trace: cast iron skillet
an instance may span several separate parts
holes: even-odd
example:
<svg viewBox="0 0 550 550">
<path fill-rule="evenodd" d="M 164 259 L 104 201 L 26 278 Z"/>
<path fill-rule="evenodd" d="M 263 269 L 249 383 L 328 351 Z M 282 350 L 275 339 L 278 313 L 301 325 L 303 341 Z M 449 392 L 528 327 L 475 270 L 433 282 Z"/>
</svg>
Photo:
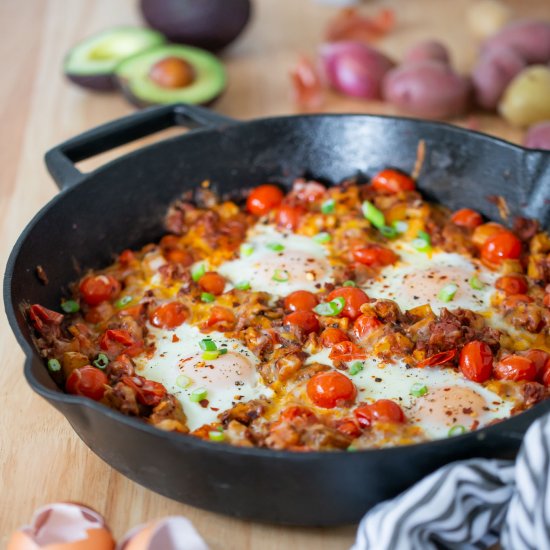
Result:
<svg viewBox="0 0 550 550">
<path fill-rule="evenodd" d="M 295 116 L 236 122 L 202 109 L 176 105 L 146 110 L 92 130 L 49 151 L 45 162 L 62 191 L 37 214 L 19 238 L 8 261 L 4 284 L 5 307 L 12 328 L 27 357 L 24 372 L 30 386 L 64 415 L 84 442 L 107 463 L 137 482 L 168 497 L 206 509 L 243 518 L 287 524 L 312 525 L 342 524 L 357 521 L 369 507 L 399 492 L 443 464 L 468 457 L 513 457 L 527 428 L 534 419 L 550 409 L 550 400 L 500 424 L 455 438 L 405 447 L 356 452 L 298 453 L 234 447 L 161 431 L 87 399 L 64 394 L 55 386 L 31 342 L 29 328 L 22 312 L 22 304 L 36 302 L 57 310 L 64 286 L 81 276 L 80 268 L 98 268 L 109 263 L 117 252 L 155 240 L 163 234 L 162 218 L 170 202 L 206 178 L 222 192 L 235 192 L 270 180 L 289 185 L 295 176 L 308 175 L 334 183 L 354 174 L 370 174 L 389 165 L 411 172 L 419 139 L 425 140 L 427 153 L 418 186 L 431 197 L 453 208 L 471 206 L 491 218 L 498 218 L 496 207 L 485 197 L 499 194 L 506 198 L 512 212 L 538 218 L 547 229 L 550 224 L 550 153 L 530 151 L 491 137 L 439 123 L 378 116 L 352 115 Z M 168 127 L 177 125 L 196 129 L 189 133 L 138 150 L 85 175 L 73 163 Z M 36 276 L 36 265 L 42 265 L 50 281 L 44 286 Z"/>
</svg>

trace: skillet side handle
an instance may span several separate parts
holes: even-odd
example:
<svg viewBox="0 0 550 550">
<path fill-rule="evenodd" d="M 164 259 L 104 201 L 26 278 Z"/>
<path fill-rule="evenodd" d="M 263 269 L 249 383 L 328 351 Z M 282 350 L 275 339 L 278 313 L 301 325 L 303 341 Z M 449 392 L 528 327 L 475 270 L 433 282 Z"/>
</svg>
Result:
<svg viewBox="0 0 550 550">
<path fill-rule="evenodd" d="M 58 186 L 62 190 L 70 187 L 82 180 L 85 176 L 75 165 L 75 163 L 171 127 L 179 126 L 191 129 L 207 127 L 218 127 L 236 122 L 232 119 L 200 107 L 181 104 L 174 104 L 165 106 L 153 107 L 113 121 L 92 129 L 64 142 L 46 153 L 45 160 L 48 170 Z"/>
</svg>

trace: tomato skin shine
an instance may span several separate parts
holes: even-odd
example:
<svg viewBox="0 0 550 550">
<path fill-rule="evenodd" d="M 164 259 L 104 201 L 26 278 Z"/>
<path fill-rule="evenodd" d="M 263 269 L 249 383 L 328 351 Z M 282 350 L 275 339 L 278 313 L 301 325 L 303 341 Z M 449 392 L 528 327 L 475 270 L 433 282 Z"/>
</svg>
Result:
<svg viewBox="0 0 550 550">
<path fill-rule="evenodd" d="M 508 231 L 504 231 L 486 239 L 481 249 L 481 257 L 484 262 L 490 266 L 494 265 L 497 266 L 501 264 L 503 260 L 512 259 L 517 259 L 520 257 L 522 248 L 521 241 L 512 233 Z"/>
<path fill-rule="evenodd" d="M 400 406 L 392 400 L 386 399 L 380 399 L 371 404 L 361 405 L 355 409 L 354 413 L 360 425 L 364 427 L 370 426 L 373 422 L 396 423 L 404 423 L 406 418 Z"/>
<path fill-rule="evenodd" d="M 285 298 L 284 303 L 285 310 L 290 311 L 311 311 L 319 302 L 317 297 L 312 293 L 308 291 L 302 290 L 298 290 L 290 294 Z"/>
<path fill-rule="evenodd" d="M 108 383 L 107 375 L 101 370 L 90 365 L 87 365 L 73 370 L 67 380 L 65 388 L 68 393 L 75 395 L 80 395 L 98 401 L 103 398 L 105 391 L 105 387 Z"/>
<path fill-rule="evenodd" d="M 493 354 L 490 347 L 486 343 L 479 341 L 473 341 L 466 344 L 461 351 L 459 362 L 459 367 L 462 373 L 466 378 L 475 382 L 481 383 L 487 380 L 491 377 L 493 369 Z"/>
<path fill-rule="evenodd" d="M 334 290 L 327 296 L 326 301 L 330 301 L 338 297 L 343 297 L 345 300 L 345 305 L 340 315 L 354 320 L 361 314 L 360 307 L 365 303 L 370 301 L 366 293 L 360 289 L 355 287 L 344 287 Z"/>
<path fill-rule="evenodd" d="M 273 209 L 278 207 L 281 203 L 283 199 L 283 193 L 276 185 L 265 184 L 257 187 L 249 194 L 246 205 L 249 212 L 257 216 L 262 216 L 268 214 Z"/>
<path fill-rule="evenodd" d="M 321 333 L 320 338 L 322 345 L 327 348 L 330 348 L 337 344 L 342 342 L 349 341 L 349 337 L 345 332 L 338 328 L 328 327 Z"/>
<path fill-rule="evenodd" d="M 394 264 L 397 261 L 398 257 L 393 251 L 380 245 L 373 244 L 368 246 L 355 249 L 353 252 L 353 256 L 356 261 L 364 265 L 373 266 L 380 266 L 382 267 Z"/>
<path fill-rule="evenodd" d="M 156 308 L 150 313 L 149 318 L 150 322 L 155 326 L 160 328 L 173 329 L 179 326 L 185 322 L 188 316 L 187 308 L 182 304 L 178 302 L 171 302 L 161 305 Z"/>
<path fill-rule="evenodd" d="M 455 211 L 450 220 L 456 225 L 470 229 L 474 229 L 483 223 L 482 217 L 479 213 L 471 209 L 466 208 Z"/>
<path fill-rule="evenodd" d="M 385 169 L 374 176 L 371 183 L 373 188 L 380 193 L 390 194 L 394 194 L 407 191 L 413 191 L 416 187 L 414 180 L 409 176 L 396 170 L 390 169 Z"/>
<path fill-rule="evenodd" d="M 346 375 L 334 370 L 319 373 L 313 376 L 307 383 L 307 394 L 313 403 L 319 407 L 328 409 L 333 408 L 341 404 L 345 404 L 349 405 L 356 397 L 357 391 L 354 384 Z"/>
<path fill-rule="evenodd" d="M 306 211 L 300 206 L 286 206 L 281 206 L 277 212 L 276 218 L 276 222 L 279 227 L 287 229 L 294 230 L 299 226 L 301 219 Z"/>
<path fill-rule="evenodd" d="M 119 294 L 121 289 L 121 285 L 115 278 L 110 275 L 94 275 L 83 278 L 79 286 L 80 293 L 84 301 L 91 306 L 95 306 L 107 300 L 111 300 Z"/>
<path fill-rule="evenodd" d="M 222 276 L 215 272 L 207 272 L 203 275 L 202 275 L 198 282 L 199 285 L 202 290 L 217 296 L 222 294 L 225 288 L 226 280 Z"/>
<path fill-rule="evenodd" d="M 526 294 L 528 287 L 527 281 L 523 275 L 506 275 L 498 278 L 495 283 L 495 287 L 499 290 L 503 291 L 505 294 L 510 295 Z"/>
<path fill-rule="evenodd" d="M 319 322 L 317 316 L 313 312 L 300 310 L 289 314 L 284 317 L 283 322 L 284 326 L 292 325 L 298 327 L 308 334 L 313 332 L 317 332 L 320 327 Z"/>
<path fill-rule="evenodd" d="M 496 378 L 500 379 L 518 381 L 522 380 L 529 381 L 534 381 L 537 375 L 537 370 L 534 363 L 529 358 L 517 355 L 509 355 L 500 360 L 495 366 L 494 370 Z"/>
</svg>

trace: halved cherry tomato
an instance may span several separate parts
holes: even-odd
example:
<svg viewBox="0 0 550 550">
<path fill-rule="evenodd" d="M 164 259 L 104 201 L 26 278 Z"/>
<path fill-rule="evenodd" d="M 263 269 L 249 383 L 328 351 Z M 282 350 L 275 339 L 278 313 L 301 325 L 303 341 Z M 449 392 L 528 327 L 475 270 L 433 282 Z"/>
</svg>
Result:
<svg viewBox="0 0 550 550">
<path fill-rule="evenodd" d="M 521 304 L 533 303 L 533 298 L 525 294 L 516 294 L 514 295 L 507 296 L 502 305 L 506 308 L 514 308 Z"/>
<path fill-rule="evenodd" d="M 360 307 L 365 303 L 370 301 L 366 293 L 356 287 L 343 287 L 334 290 L 328 294 L 326 301 L 331 301 L 338 297 L 343 297 L 345 300 L 345 305 L 341 313 L 342 316 L 347 317 L 353 320 L 357 318 L 361 314 Z"/>
<path fill-rule="evenodd" d="M 403 411 L 397 403 L 388 399 L 380 399 L 371 404 L 361 405 L 355 409 L 354 413 L 360 425 L 366 427 L 375 422 L 396 423 L 404 423 L 406 419 Z"/>
<path fill-rule="evenodd" d="M 249 212 L 257 216 L 262 216 L 268 213 L 273 209 L 279 206 L 283 199 L 283 193 L 276 185 L 265 184 L 255 188 L 248 197 L 247 202 L 247 208 Z"/>
<path fill-rule="evenodd" d="M 538 374 L 541 375 L 544 370 L 546 365 L 550 359 L 550 353 L 543 350 L 537 349 L 531 349 L 521 354 L 533 362 Z"/>
<path fill-rule="evenodd" d="M 484 382 L 490 378 L 493 370 L 493 354 L 490 347 L 485 343 L 477 340 L 467 343 L 462 349 L 459 361 L 459 367 L 462 373 L 467 379 L 480 383 Z"/>
<path fill-rule="evenodd" d="M 353 326 L 353 330 L 355 335 L 357 339 L 361 339 L 365 337 L 370 333 L 383 325 L 383 324 L 375 315 L 369 314 L 363 314 L 358 317 L 355 321 Z"/>
<path fill-rule="evenodd" d="M 38 304 L 32 304 L 29 309 L 29 317 L 38 331 L 42 330 L 44 324 L 57 325 L 61 324 L 64 318 L 63 314 L 54 311 L 46 308 Z"/>
<path fill-rule="evenodd" d="M 236 319 L 234 313 L 229 309 L 218 306 L 213 306 L 210 311 L 210 315 L 208 319 L 205 323 L 205 327 L 213 330 L 217 330 L 221 332 L 227 332 L 233 330 L 236 323 Z"/>
<path fill-rule="evenodd" d="M 330 353 L 329 358 L 335 361 L 342 361 L 347 362 L 355 360 L 363 360 L 367 358 L 365 350 L 350 341 L 343 341 L 333 345 Z"/>
<path fill-rule="evenodd" d="M 149 320 L 154 326 L 168 329 L 172 329 L 177 327 L 184 323 L 188 317 L 188 310 L 184 305 L 178 302 L 170 302 L 161 305 L 154 309 L 149 315 Z"/>
<path fill-rule="evenodd" d="M 508 231 L 504 231 L 486 239 L 481 249 L 481 257 L 483 261 L 490 265 L 500 265 L 504 259 L 516 259 L 520 257 L 522 248 L 521 241 L 512 233 Z"/>
<path fill-rule="evenodd" d="M 383 246 L 375 244 L 372 244 L 364 247 L 354 249 L 352 253 L 355 260 L 363 265 L 374 266 L 385 266 L 393 264 L 397 261 L 398 257 L 393 251 Z"/>
<path fill-rule="evenodd" d="M 319 302 L 319 301 L 316 295 L 308 291 L 302 290 L 297 291 L 293 292 L 286 297 L 284 301 L 284 306 L 286 310 L 291 311 L 299 311 L 297 310 L 309 311 L 313 309 Z"/>
<path fill-rule="evenodd" d="M 111 275 L 94 275 L 83 278 L 79 286 L 80 292 L 85 302 L 89 305 L 94 306 L 99 304 L 104 301 L 110 300 L 117 296 L 120 293 L 121 287 L 120 283 Z"/>
<path fill-rule="evenodd" d="M 341 404 L 350 404 L 356 397 L 357 391 L 352 381 L 345 375 L 335 370 L 316 373 L 307 383 L 307 394 L 314 404 L 323 408 L 333 408 Z"/>
<path fill-rule="evenodd" d="M 320 340 L 322 345 L 327 348 L 332 347 L 337 344 L 341 342 L 349 341 L 349 337 L 345 332 L 337 328 L 329 327 L 322 331 L 320 336 Z"/>
<path fill-rule="evenodd" d="M 283 322 L 284 325 L 293 325 L 299 327 L 308 334 L 312 332 L 317 332 L 320 327 L 319 322 L 317 317 L 314 312 L 308 311 L 304 311 L 300 310 L 289 314 L 284 317 Z"/>
<path fill-rule="evenodd" d="M 548 308 L 550 308 L 550 293 L 546 293 L 544 296 L 543 301 L 543 305 Z"/>
<path fill-rule="evenodd" d="M 326 187 L 319 183 L 314 181 L 305 181 L 296 181 L 293 186 L 293 193 L 299 201 L 308 203 L 309 202 L 314 202 L 320 199 L 325 195 L 326 191 Z"/>
<path fill-rule="evenodd" d="M 528 289 L 528 285 L 526 280 L 523 275 L 507 275 L 500 277 L 496 280 L 495 285 L 496 288 L 504 292 L 508 295 L 525 294 Z"/>
<path fill-rule="evenodd" d="M 474 229 L 483 223 L 482 217 L 479 213 L 474 210 L 468 208 L 464 208 L 456 211 L 451 217 L 451 221 L 456 225 L 470 229 Z"/>
<path fill-rule="evenodd" d="M 98 342 L 102 350 L 103 348 L 111 358 L 117 356 L 123 351 L 130 356 L 134 356 L 140 353 L 143 348 L 143 343 L 134 339 L 128 331 L 124 329 L 107 329 Z"/>
<path fill-rule="evenodd" d="M 131 250 L 127 249 L 123 251 L 119 255 L 118 259 L 119 263 L 124 266 L 128 266 L 131 263 L 136 259 L 134 254 Z"/>
<path fill-rule="evenodd" d="M 295 206 L 283 205 L 278 209 L 276 217 L 276 222 L 278 226 L 284 228 L 292 230 L 296 229 L 299 225 L 301 219 L 305 212 L 304 208 L 300 206 Z"/>
<path fill-rule="evenodd" d="M 522 380 L 531 381 L 535 379 L 537 375 L 537 371 L 533 362 L 529 358 L 518 355 L 508 355 L 502 359 L 496 364 L 494 369 L 495 377 L 499 379 L 518 381 Z"/>
<path fill-rule="evenodd" d="M 87 365 L 73 370 L 66 382 L 65 388 L 67 392 L 71 394 L 84 396 L 97 401 L 103 398 L 105 391 L 105 387 L 108 383 L 108 379 L 105 373 L 99 369 L 95 368 L 90 365 Z"/>
<path fill-rule="evenodd" d="M 361 429 L 357 420 L 353 418 L 343 419 L 338 421 L 336 425 L 336 429 L 340 432 L 350 437 L 354 438 L 358 437 L 361 433 Z"/>
<path fill-rule="evenodd" d="M 215 272 L 207 272 L 203 275 L 202 275 L 198 281 L 199 285 L 203 291 L 216 295 L 221 295 L 224 290 L 226 282 L 225 278 Z"/>
<path fill-rule="evenodd" d="M 414 190 L 416 186 L 414 180 L 409 176 L 399 171 L 392 169 L 385 169 L 374 176 L 371 183 L 373 188 L 377 191 L 382 193 L 391 194 Z"/>
<path fill-rule="evenodd" d="M 143 405 L 153 407 L 159 404 L 162 399 L 167 393 L 167 391 L 163 384 L 150 380 L 138 375 L 135 375 L 131 377 L 126 376 L 121 379 L 121 382 L 135 390 L 137 401 Z"/>
<path fill-rule="evenodd" d="M 426 358 L 418 363 L 416 367 L 423 368 L 429 366 L 435 366 L 444 364 L 452 360 L 456 356 L 457 350 L 453 349 L 454 350 L 450 350 L 438 353 Z"/>
<path fill-rule="evenodd" d="M 304 420 L 308 422 L 314 422 L 317 418 L 314 412 L 309 408 L 297 405 L 289 405 L 281 412 L 280 419 L 286 422 L 292 422 L 298 419 Z"/>
<path fill-rule="evenodd" d="M 164 251 L 164 256 L 168 262 L 180 264 L 186 267 L 190 266 L 194 262 L 192 254 L 187 251 L 175 248 Z"/>
<path fill-rule="evenodd" d="M 487 222 L 476 227 L 472 235 L 472 241 L 477 247 L 481 248 L 487 239 L 507 230 L 502 225 L 495 222 Z"/>
<path fill-rule="evenodd" d="M 542 372 L 542 383 L 546 386 L 550 386 L 550 360 L 548 360 Z"/>
</svg>

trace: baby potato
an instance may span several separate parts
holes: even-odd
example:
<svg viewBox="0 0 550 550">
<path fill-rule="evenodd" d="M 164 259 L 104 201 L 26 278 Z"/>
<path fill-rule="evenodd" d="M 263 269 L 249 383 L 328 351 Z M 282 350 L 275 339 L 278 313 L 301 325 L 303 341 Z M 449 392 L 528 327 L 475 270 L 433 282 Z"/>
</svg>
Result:
<svg viewBox="0 0 550 550">
<path fill-rule="evenodd" d="M 524 69 L 514 78 L 506 89 L 499 105 L 499 112 L 507 121 L 517 126 L 524 127 L 550 118 L 550 68 L 543 65 L 534 65 Z"/>
<path fill-rule="evenodd" d="M 407 64 L 415 62 L 430 60 L 439 61 L 450 66 L 450 58 L 448 50 L 442 43 L 434 40 L 426 40 L 412 45 L 407 51 L 404 58 L 404 63 Z"/>
<path fill-rule="evenodd" d="M 487 38 L 493 35 L 510 21 L 512 13 L 509 7 L 497 0 L 480 0 L 472 5 L 467 12 L 467 22 L 474 35 L 480 38 Z"/>
</svg>

